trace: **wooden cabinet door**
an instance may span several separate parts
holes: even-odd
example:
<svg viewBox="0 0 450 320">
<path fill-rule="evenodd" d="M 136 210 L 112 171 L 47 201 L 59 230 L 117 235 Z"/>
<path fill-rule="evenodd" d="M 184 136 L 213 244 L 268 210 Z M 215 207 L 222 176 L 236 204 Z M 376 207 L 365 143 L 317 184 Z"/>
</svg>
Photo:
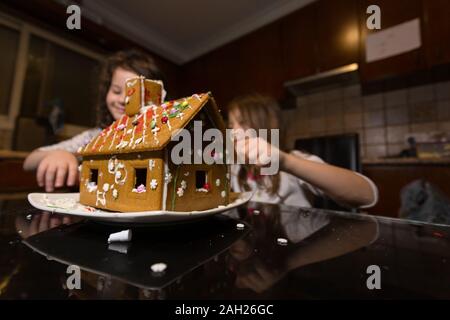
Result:
<svg viewBox="0 0 450 320">
<path fill-rule="evenodd" d="M 359 54 L 359 40 L 360 36 L 359 31 L 358 4 L 356 0 L 322 0 L 318 2 L 317 15 L 317 19 L 318 61 L 318 66 L 320 71 L 325 71 L 353 63 L 358 62 Z"/>
<path fill-rule="evenodd" d="M 422 0 L 360 0 L 360 7 L 361 25 L 361 42 L 362 48 L 361 52 L 360 65 L 361 77 L 363 81 L 378 80 L 392 76 L 398 76 L 410 74 L 425 67 L 424 50 L 423 42 L 424 38 L 422 33 L 422 46 L 418 49 L 384 59 L 375 61 L 370 63 L 366 63 L 365 44 L 367 35 L 379 30 L 369 30 L 366 25 L 366 20 L 369 16 L 366 12 L 368 5 L 378 5 L 381 10 L 381 30 L 391 27 L 416 18 L 420 18 L 421 25 L 423 28 L 422 11 Z"/>
<path fill-rule="evenodd" d="M 424 20 L 424 30 L 426 50 L 425 55 L 426 53 L 427 66 L 433 66 L 448 63 L 450 63 L 450 0 L 423 0 Z"/>
<path fill-rule="evenodd" d="M 301 77 L 309 76 L 318 72 L 318 66 L 317 30 L 317 4 L 316 2 L 292 13 L 281 21 L 281 39 L 284 76 L 284 80 L 294 80 Z"/>
</svg>

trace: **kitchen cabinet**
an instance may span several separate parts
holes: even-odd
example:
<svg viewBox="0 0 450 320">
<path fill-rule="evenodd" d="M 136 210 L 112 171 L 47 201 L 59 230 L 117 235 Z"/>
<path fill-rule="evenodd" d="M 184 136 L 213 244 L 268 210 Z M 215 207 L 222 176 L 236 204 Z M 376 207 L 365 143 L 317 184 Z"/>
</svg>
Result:
<svg viewBox="0 0 450 320">
<path fill-rule="evenodd" d="M 315 73 L 319 72 L 318 63 L 318 42 L 316 41 L 317 27 L 317 2 L 314 3 L 294 12 L 281 21 L 281 34 L 282 54 L 285 79 L 291 80 L 311 75 Z"/>
<path fill-rule="evenodd" d="M 424 0 L 423 2 L 424 30 L 426 51 L 425 49 L 427 65 L 430 67 L 447 63 L 450 63 L 450 16 L 450 1 L 446 0 Z"/>
<path fill-rule="evenodd" d="M 359 54 L 359 20 L 356 0 L 322 0 L 317 3 L 317 19 L 318 61 L 318 67 L 321 72 L 330 70 L 339 67 L 353 63 L 358 62 Z"/>
<path fill-rule="evenodd" d="M 414 72 L 425 68 L 424 50 L 423 43 L 423 32 L 421 36 L 422 40 L 422 46 L 415 50 L 387 58 L 367 63 L 365 56 L 365 42 L 368 35 L 379 30 L 369 30 L 366 25 L 366 20 L 369 16 L 366 12 L 368 5 L 378 5 L 381 10 L 381 30 L 391 27 L 416 18 L 420 18 L 423 31 L 422 6 L 422 0 L 361 0 L 359 9 L 360 11 L 360 17 L 365 17 L 360 20 L 361 40 L 360 74 L 362 81 L 380 80 L 384 78 L 395 76 L 402 76 L 414 73 Z"/>
</svg>

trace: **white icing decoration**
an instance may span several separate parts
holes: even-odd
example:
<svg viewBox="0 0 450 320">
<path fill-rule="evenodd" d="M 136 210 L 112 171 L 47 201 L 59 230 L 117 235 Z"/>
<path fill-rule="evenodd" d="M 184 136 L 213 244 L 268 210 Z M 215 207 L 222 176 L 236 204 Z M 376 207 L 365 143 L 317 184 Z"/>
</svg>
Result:
<svg viewBox="0 0 450 320">
<path fill-rule="evenodd" d="M 152 170 L 155 166 L 155 160 L 151 159 L 149 161 L 149 170 L 152 171 Z"/>
<path fill-rule="evenodd" d="M 90 193 L 96 190 L 97 190 L 97 186 L 95 182 L 89 182 L 86 187 L 87 187 L 88 192 Z"/>
<path fill-rule="evenodd" d="M 121 172 L 120 171 L 116 171 L 115 176 L 115 178 L 120 179 L 121 177 Z"/>
<path fill-rule="evenodd" d="M 198 192 L 202 192 L 206 193 L 210 191 L 209 190 L 204 188 L 199 188 L 195 190 Z"/>
<path fill-rule="evenodd" d="M 216 179 L 216 186 L 219 187 L 220 185 L 220 179 Z"/>
<path fill-rule="evenodd" d="M 114 174 L 115 168 L 117 164 L 117 159 L 111 158 L 110 160 L 109 158 L 108 165 L 108 171 L 110 174 Z"/>
<path fill-rule="evenodd" d="M 103 191 L 107 192 L 109 189 L 109 185 L 110 184 L 107 183 L 103 184 L 103 189 L 102 187 Z"/>
<path fill-rule="evenodd" d="M 152 272 L 159 273 L 164 272 L 166 270 L 167 266 L 165 263 L 156 263 L 151 266 L 151 268 Z"/>
<path fill-rule="evenodd" d="M 134 143 L 136 145 L 142 142 L 143 138 L 142 137 L 137 139 L 136 140 Z"/>
<path fill-rule="evenodd" d="M 99 203 L 104 206 L 106 205 L 106 201 L 105 192 L 100 192 L 102 191 L 98 190 L 97 191 L 96 206 L 98 206 L 98 202 Z"/>
<path fill-rule="evenodd" d="M 230 174 L 228 173 L 227 172 L 226 177 L 229 181 L 230 177 Z"/>
<path fill-rule="evenodd" d="M 170 172 L 168 172 L 167 174 L 166 172 L 165 179 L 165 183 L 170 183 L 172 180 L 172 176 Z"/>
<path fill-rule="evenodd" d="M 156 189 L 158 184 L 156 179 L 152 179 L 150 183 L 150 187 L 153 191 L 154 190 Z"/>
<path fill-rule="evenodd" d="M 81 172 L 82 168 L 82 165 L 79 165 L 78 168 L 78 172 Z"/>
<path fill-rule="evenodd" d="M 180 184 L 181 186 L 181 188 L 186 189 L 187 188 L 187 184 L 185 180 L 182 180 Z"/>
<path fill-rule="evenodd" d="M 129 98 L 130 100 L 129 96 L 126 96 L 125 100 L 125 104 L 129 104 Z"/>
<path fill-rule="evenodd" d="M 137 81 L 137 79 L 136 79 L 132 81 L 130 80 L 135 78 L 130 78 L 132 79 L 127 79 L 128 83 L 127 81 L 127 87 L 131 87 L 135 85 Z"/>
<path fill-rule="evenodd" d="M 117 199 L 118 195 L 118 193 L 117 189 L 115 189 L 112 191 L 112 195 L 114 199 Z"/>
<path fill-rule="evenodd" d="M 177 190 L 177 193 L 178 197 L 182 197 L 184 194 L 184 189 L 181 187 L 180 186 Z"/>
<path fill-rule="evenodd" d="M 225 198 L 226 194 L 226 192 L 224 191 L 221 192 L 221 197 L 224 198 Z"/>
<path fill-rule="evenodd" d="M 184 173 L 184 176 L 189 176 L 189 172 L 185 172 L 187 173 Z"/>
</svg>

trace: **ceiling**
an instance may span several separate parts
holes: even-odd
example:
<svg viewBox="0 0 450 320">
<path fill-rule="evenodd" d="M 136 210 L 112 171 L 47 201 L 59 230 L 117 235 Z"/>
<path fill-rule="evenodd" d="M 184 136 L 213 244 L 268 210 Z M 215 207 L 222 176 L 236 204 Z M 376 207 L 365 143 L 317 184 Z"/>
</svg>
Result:
<svg viewBox="0 0 450 320">
<path fill-rule="evenodd" d="M 161 56 L 177 64 L 182 64 L 191 60 L 263 26 L 306 5 L 315 0 L 171 0 L 159 1 L 153 0 L 84 0 L 81 13 L 112 30 L 129 38 Z"/>
</svg>

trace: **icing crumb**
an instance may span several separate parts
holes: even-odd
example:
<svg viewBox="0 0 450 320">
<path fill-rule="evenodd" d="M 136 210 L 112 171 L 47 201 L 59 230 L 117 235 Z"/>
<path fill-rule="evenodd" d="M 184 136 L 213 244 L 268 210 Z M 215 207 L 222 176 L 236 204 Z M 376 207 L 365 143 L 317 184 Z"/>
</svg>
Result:
<svg viewBox="0 0 450 320">
<path fill-rule="evenodd" d="M 241 223 L 238 223 L 236 226 L 237 229 L 239 230 L 243 230 L 245 227 L 245 225 Z"/>
<path fill-rule="evenodd" d="M 167 268 L 167 264 L 163 263 L 156 263 L 151 266 L 151 268 L 152 272 L 156 273 L 160 273 L 164 272 Z"/>
<path fill-rule="evenodd" d="M 110 234 L 108 238 L 108 243 L 115 242 L 124 242 L 131 241 L 132 236 L 132 232 L 129 228 L 128 230 L 124 230 L 119 232 Z"/>
</svg>

